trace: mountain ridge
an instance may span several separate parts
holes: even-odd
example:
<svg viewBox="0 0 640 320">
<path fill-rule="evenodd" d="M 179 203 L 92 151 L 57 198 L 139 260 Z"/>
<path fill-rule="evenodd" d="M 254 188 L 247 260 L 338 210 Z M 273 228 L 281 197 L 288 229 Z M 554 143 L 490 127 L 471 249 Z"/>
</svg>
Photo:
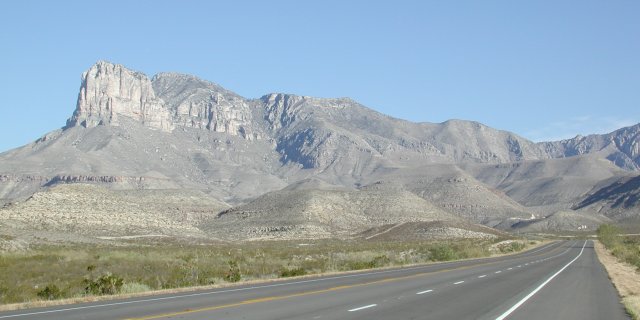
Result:
<svg viewBox="0 0 640 320">
<path fill-rule="evenodd" d="M 603 134 L 550 142 L 535 143 L 511 132 L 494 129 L 478 122 L 452 119 L 441 123 L 416 123 L 382 114 L 348 98 L 319 98 L 274 92 L 254 99 L 247 99 L 210 81 L 175 72 L 159 73 L 151 77 L 118 64 L 100 61 L 83 73 L 75 110 L 65 126 L 25 146 L 0 154 L 0 205 L 23 201 L 35 193 L 60 184 L 91 183 L 117 190 L 136 189 L 166 190 L 190 189 L 201 190 L 210 197 L 234 207 L 247 204 L 271 192 L 289 192 L 300 189 L 362 190 L 373 186 L 408 191 L 458 217 L 504 229 L 517 227 L 518 222 L 540 219 L 571 208 L 596 186 L 640 171 L 640 124 Z M 563 213 L 561 221 L 575 216 Z"/>
</svg>

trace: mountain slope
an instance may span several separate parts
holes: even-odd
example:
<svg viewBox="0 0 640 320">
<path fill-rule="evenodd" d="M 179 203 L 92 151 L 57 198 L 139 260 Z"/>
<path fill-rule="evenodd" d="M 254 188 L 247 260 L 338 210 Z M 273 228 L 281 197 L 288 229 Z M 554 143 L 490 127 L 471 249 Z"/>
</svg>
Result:
<svg viewBox="0 0 640 320">
<path fill-rule="evenodd" d="M 196 226 L 202 221 L 229 207 L 226 203 L 218 201 L 197 190 L 111 190 L 98 186 L 83 184 L 72 184 L 70 185 L 59 185 L 44 192 L 37 193 L 26 201 L 0 209 L 0 219 L 4 227 L 11 226 L 17 229 L 46 231 L 65 234 L 73 240 L 73 235 L 98 236 L 118 236 L 167 235 L 183 237 L 206 237 Z"/>
<path fill-rule="evenodd" d="M 619 129 L 611 133 L 599 135 L 579 136 L 571 139 L 553 142 L 544 142 L 539 144 L 549 155 L 555 158 L 562 157 L 569 157 L 577 155 L 596 153 L 609 160 L 617 166 L 627 170 L 640 170 L 640 123 L 636 125 Z"/>
<path fill-rule="evenodd" d="M 151 78 L 120 65 L 100 61 L 83 74 L 75 110 L 64 128 L 55 131 L 28 145 L 0 154 L 0 204 L 23 201 L 35 193 L 60 184 L 84 182 L 119 190 L 142 189 L 197 189 L 216 199 L 234 205 L 246 204 L 262 195 L 286 188 L 292 192 L 328 189 L 348 193 L 355 189 L 382 188 L 405 200 L 407 191 L 455 215 L 472 221 L 507 228 L 513 223 L 533 218 L 529 209 L 535 207 L 537 215 L 546 215 L 571 205 L 591 188 L 605 184 L 638 169 L 638 145 L 640 125 L 621 129 L 607 135 L 595 135 L 556 142 L 534 143 L 512 133 L 491 128 L 476 122 L 453 120 L 442 123 L 415 123 L 386 116 L 347 98 L 327 99 L 276 93 L 265 95 L 258 99 L 248 99 L 210 82 L 193 76 L 174 73 L 161 73 Z M 339 197 L 328 197 L 327 201 L 345 201 Z M 344 214 L 359 214 L 356 207 Z"/>
<path fill-rule="evenodd" d="M 318 190 L 283 190 L 266 194 L 248 203 L 220 213 L 217 217 L 202 225 L 202 229 L 220 238 L 229 237 L 233 235 L 254 240 L 259 239 L 322 238 L 331 237 L 347 237 L 372 227 L 386 224 L 421 221 L 461 221 L 460 219 L 409 192 L 403 191 L 374 191 L 370 190 L 352 191 Z"/>
<path fill-rule="evenodd" d="M 366 185 L 365 189 L 390 191 L 395 190 L 404 190 L 409 191 L 426 200 L 466 220 L 494 227 L 507 228 L 518 221 L 532 218 L 532 214 L 524 207 L 498 190 L 493 189 L 474 178 L 456 166 L 449 164 L 439 164 L 413 168 L 389 169 L 384 172 L 380 172 L 370 177 L 374 182 Z"/>
<path fill-rule="evenodd" d="M 490 186 L 500 190 L 510 197 L 526 207 L 541 207 L 554 206 L 559 210 L 569 209 L 597 184 L 608 179 L 626 174 L 626 172 L 606 160 L 591 154 L 558 159 L 541 160 L 495 165 L 464 165 L 463 168 L 473 176 Z"/>
<path fill-rule="evenodd" d="M 591 210 L 597 212 L 615 220 L 637 219 L 640 218 L 640 176 L 634 176 L 632 177 L 624 177 L 616 180 L 609 184 L 600 188 L 596 188 L 585 197 L 580 202 L 575 205 L 573 209 L 580 210 Z"/>
</svg>

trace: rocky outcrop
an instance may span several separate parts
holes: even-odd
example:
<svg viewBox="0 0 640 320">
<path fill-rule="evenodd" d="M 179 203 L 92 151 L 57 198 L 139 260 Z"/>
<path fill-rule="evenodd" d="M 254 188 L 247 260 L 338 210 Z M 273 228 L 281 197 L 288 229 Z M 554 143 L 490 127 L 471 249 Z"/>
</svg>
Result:
<svg viewBox="0 0 640 320">
<path fill-rule="evenodd" d="M 178 126 L 195 128 L 241 136 L 249 140 L 260 138 L 260 134 L 253 129 L 253 116 L 249 105 L 245 99 L 213 83 L 205 81 L 193 76 L 174 73 L 161 73 L 153 77 L 152 85 L 158 96 L 166 102 L 172 116 L 173 122 Z"/>
<path fill-rule="evenodd" d="M 266 95 L 261 98 L 265 112 L 265 120 L 268 121 L 270 129 L 276 131 L 284 127 L 286 127 L 295 121 L 297 112 L 300 108 L 300 106 L 304 99 L 301 97 L 293 95 L 281 94 L 277 94 L 272 94 Z"/>
<path fill-rule="evenodd" d="M 202 129 L 239 136 L 249 140 L 262 137 L 252 127 L 252 114 L 250 107 L 245 99 L 219 86 L 192 76 L 173 73 L 160 73 L 151 80 L 143 73 L 132 71 L 121 65 L 99 61 L 82 75 L 82 82 L 74 114 L 67 122 L 67 127 L 78 126 L 89 128 L 99 125 L 109 125 L 116 126 L 120 124 L 119 118 L 124 116 L 135 120 L 150 128 L 171 132 L 176 126 Z"/>
<path fill-rule="evenodd" d="M 148 127 L 165 131 L 172 131 L 174 126 L 168 110 L 165 106 L 163 101 L 156 97 L 150 81 L 144 74 L 132 71 L 120 65 L 100 61 L 82 75 L 82 83 L 78 97 L 76 109 L 73 115 L 68 121 L 67 126 L 73 126 L 80 125 L 88 128 L 103 124 L 118 125 L 118 117 L 125 116 L 136 120 Z"/>
<path fill-rule="evenodd" d="M 623 128 L 607 134 L 597 134 L 586 136 L 577 136 L 574 138 L 560 141 L 550 142 L 543 142 L 539 144 L 550 156 L 555 158 L 562 157 L 569 157 L 573 156 L 599 152 L 604 153 L 607 159 L 611 161 L 619 167 L 628 170 L 640 170 L 640 123 L 633 126 Z"/>
</svg>

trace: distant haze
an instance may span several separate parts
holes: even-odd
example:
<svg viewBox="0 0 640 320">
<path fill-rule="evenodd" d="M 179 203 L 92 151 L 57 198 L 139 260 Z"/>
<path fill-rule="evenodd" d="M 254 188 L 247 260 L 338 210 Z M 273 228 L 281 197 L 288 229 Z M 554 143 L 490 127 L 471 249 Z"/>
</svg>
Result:
<svg viewBox="0 0 640 320">
<path fill-rule="evenodd" d="M 640 1 L 605 2 L 599 1 L 549 1 L 528 2 L 498 1 L 433 2 L 429 1 L 326 1 L 307 3 L 296 1 L 171 2 L 159 1 L 62 2 L 42 1 L 13 1 L 5 4 L 0 15 L 0 27 L 3 31 L 0 87 L 2 98 L 0 122 L 0 151 L 32 142 L 41 134 L 62 126 L 75 104 L 80 74 L 99 59 L 118 62 L 151 75 L 164 71 L 180 71 L 213 81 L 245 97 L 256 98 L 267 92 L 281 92 L 321 97 L 349 97 L 382 113 L 416 122 L 440 122 L 450 119 L 475 120 L 495 128 L 515 132 L 534 141 L 573 137 L 577 134 L 602 133 L 640 122 L 640 40 Z"/>
</svg>

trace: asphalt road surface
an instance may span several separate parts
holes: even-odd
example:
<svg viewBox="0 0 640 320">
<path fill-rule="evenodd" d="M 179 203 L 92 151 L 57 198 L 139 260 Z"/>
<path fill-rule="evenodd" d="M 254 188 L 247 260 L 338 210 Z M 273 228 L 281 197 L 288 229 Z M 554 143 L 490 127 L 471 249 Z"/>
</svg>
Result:
<svg viewBox="0 0 640 320">
<path fill-rule="evenodd" d="M 112 301 L 81 304 L 0 313 L 0 319 L 260 319 L 507 319 L 629 319 L 614 288 L 597 258 L 591 241 L 574 240 L 557 242 L 517 255 L 339 275 L 267 283 L 256 285 Z"/>
</svg>

